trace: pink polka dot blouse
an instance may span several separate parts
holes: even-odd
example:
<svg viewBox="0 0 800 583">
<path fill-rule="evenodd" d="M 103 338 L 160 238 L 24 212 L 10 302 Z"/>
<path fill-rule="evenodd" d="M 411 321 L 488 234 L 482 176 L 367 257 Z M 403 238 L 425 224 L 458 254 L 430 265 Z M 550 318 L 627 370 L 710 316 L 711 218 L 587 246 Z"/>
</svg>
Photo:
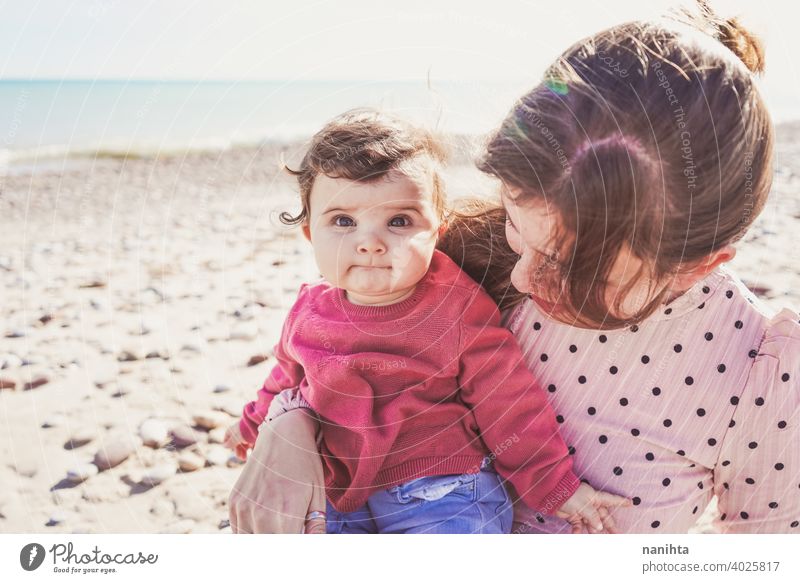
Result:
<svg viewBox="0 0 800 583">
<path fill-rule="evenodd" d="M 572 327 L 549 318 L 535 301 L 528 300 L 506 315 L 506 323 L 520 343 L 528 365 L 547 393 L 562 434 L 574 459 L 574 472 L 593 487 L 632 498 L 635 506 L 612 511 L 621 533 L 686 533 L 695 523 L 715 493 L 718 497 L 720 514 L 713 524 L 719 532 L 748 533 L 800 533 L 800 327 L 799 316 L 786 308 L 775 316 L 729 271 L 722 266 L 639 325 L 620 330 L 600 331 Z M 567 522 L 518 506 L 515 519 L 523 532 L 569 533 Z"/>
</svg>

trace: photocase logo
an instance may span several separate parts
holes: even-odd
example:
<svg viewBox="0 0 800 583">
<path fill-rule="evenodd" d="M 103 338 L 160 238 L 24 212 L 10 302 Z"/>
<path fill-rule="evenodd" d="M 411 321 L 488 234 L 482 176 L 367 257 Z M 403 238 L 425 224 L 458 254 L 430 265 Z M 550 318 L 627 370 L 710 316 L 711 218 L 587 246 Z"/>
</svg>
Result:
<svg viewBox="0 0 800 583">
<path fill-rule="evenodd" d="M 37 543 L 30 543 L 23 547 L 20 553 L 20 563 L 23 569 L 27 571 L 33 571 L 40 567 L 44 560 L 46 553 L 44 547 Z"/>
</svg>

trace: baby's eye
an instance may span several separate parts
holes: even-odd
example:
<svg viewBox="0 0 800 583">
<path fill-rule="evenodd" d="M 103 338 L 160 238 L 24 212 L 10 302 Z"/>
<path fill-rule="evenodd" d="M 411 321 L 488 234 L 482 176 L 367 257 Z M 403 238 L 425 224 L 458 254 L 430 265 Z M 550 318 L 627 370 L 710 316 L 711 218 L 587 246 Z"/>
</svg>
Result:
<svg viewBox="0 0 800 583">
<path fill-rule="evenodd" d="M 352 218 L 347 216 L 340 215 L 333 218 L 333 225 L 340 227 L 351 227 L 355 225 L 355 223 Z"/>
<path fill-rule="evenodd" d="M 389 226 L 394 227 L 404 227 L 412 225 L 409 217 L 403 215 L 399 215 L 401 216 L 394 217 L 389 221 Z"/>
</svg>

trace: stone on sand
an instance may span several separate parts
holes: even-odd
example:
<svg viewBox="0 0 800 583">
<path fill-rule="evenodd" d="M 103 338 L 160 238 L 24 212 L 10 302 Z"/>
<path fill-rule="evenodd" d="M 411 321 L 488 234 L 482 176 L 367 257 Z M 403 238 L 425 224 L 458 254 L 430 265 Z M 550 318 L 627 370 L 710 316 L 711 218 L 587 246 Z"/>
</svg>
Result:
<svg viewBox="0 0 800 583">
<path fill-rule="evenodd" d="M 118 465 L 127 459 L 141 444 L 140 438 L 129 435 L 117 435 L 119 436 L 110 437 L 103 443 L 95 455 L 94 459 L 94 463 L 101 471 L 109 469 Z"/>
</svg>

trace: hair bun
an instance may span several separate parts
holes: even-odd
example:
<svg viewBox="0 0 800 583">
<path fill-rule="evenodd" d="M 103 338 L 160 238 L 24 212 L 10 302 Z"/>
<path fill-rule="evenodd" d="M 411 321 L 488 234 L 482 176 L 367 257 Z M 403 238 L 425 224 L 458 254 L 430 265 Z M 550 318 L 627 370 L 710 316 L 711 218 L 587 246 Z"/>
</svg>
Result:
<svg viewBox="0 0 800 583">
<path fill-rule="evenodd" d="M 734 18 L 723 22 L 718 25 L 719 33 L 719 40 L 735 54 L 739 57 L 751 72 L 756 73 L 763 73 L 765 66 L 765 57 L 763 44 L 759 38 L 742 26 L 738 19 Z"/>
<path fill-rule="evenodd" d="M 744 27 L 736 17 L 726 20 L 718 16 L 706 0 L 696 0 L 701 14 L 702 22 L 697 24 L 701 28 L 711 29 L 711 34 L 721 42 L 739 58 L 752 73 L 762 73 L 765 68 L 765 53 L 763 44 L 759 38 Z"/>
</svg>

